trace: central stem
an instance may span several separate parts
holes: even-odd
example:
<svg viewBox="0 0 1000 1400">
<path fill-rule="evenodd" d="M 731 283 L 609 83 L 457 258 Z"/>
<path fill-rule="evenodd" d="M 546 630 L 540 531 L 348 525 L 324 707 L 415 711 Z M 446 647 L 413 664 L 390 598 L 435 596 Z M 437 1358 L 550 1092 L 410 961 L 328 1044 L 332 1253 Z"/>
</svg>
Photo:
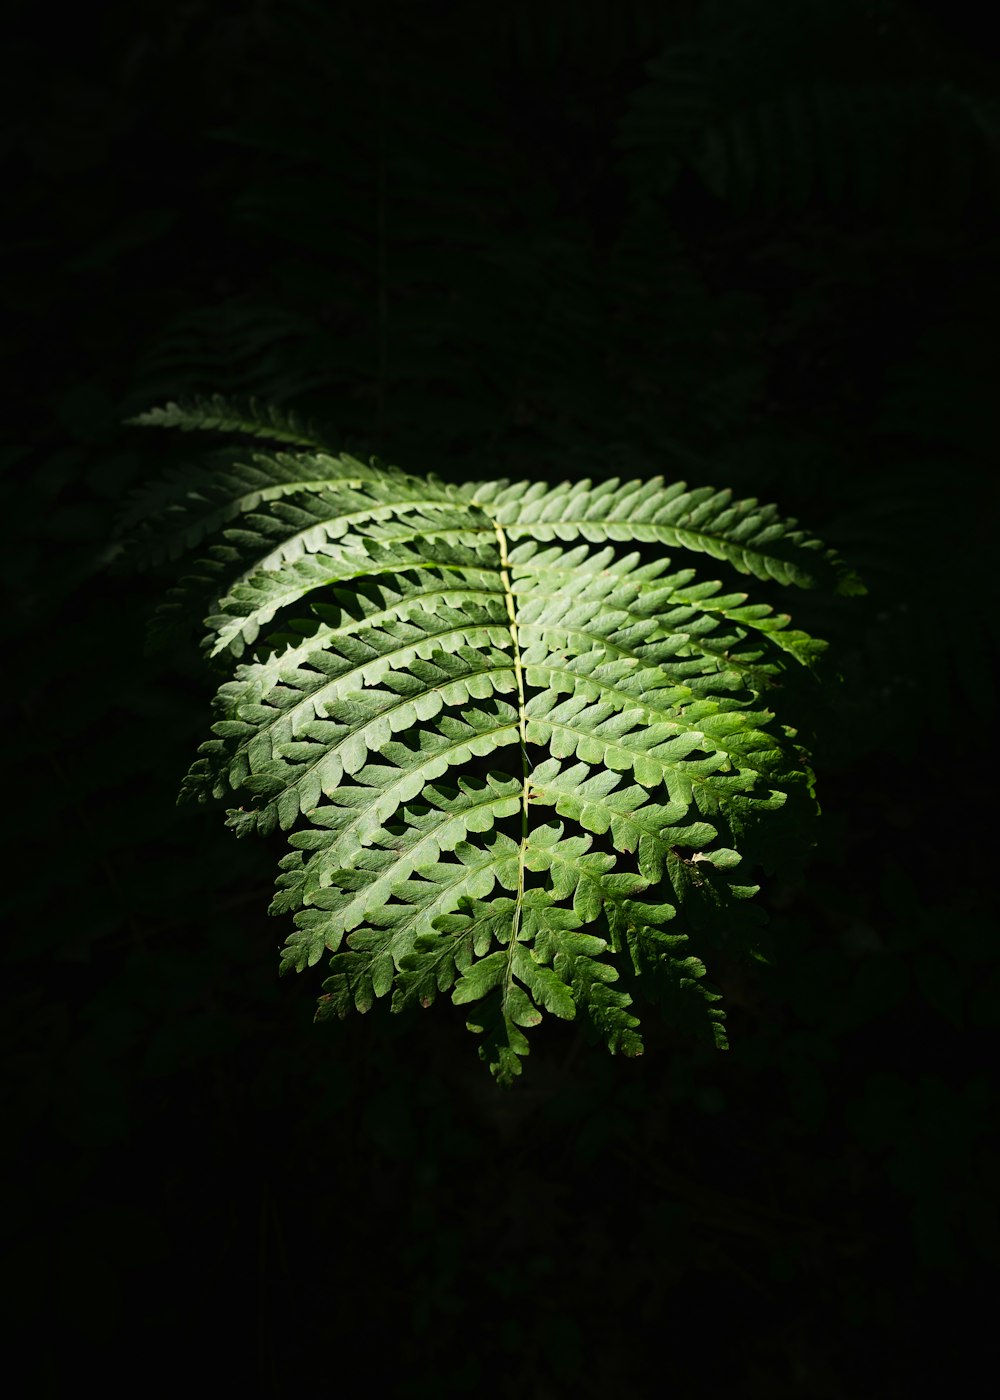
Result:
<svg viewBox="0 0 1000 1400">
<path fill-rule="evenodd" d="M 529 762 L 527 751 L 526 726 L 526 707 L 523 669 L 519 642 L 517 616 L 510 574 L 510 563 L 507 551 L 507 538 L 501 525 L 495 522 L 495 530 L 500 552 L 500 571 L 505 600 L 512 646 L 513 662 L 518 701 L 519 733 L 522 771 L 521 832 L 516 898 L 509 951 L 512 958 L 519 932 L 524 891 L 525 860 L 528 840 Z"/>
</svg>

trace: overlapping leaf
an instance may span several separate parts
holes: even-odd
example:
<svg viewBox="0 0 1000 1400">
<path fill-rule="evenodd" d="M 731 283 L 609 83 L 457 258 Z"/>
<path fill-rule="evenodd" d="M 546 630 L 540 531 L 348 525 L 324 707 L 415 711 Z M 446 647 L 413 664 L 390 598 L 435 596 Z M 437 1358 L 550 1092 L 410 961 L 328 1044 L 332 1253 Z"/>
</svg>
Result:
<svg viewBox="0 0 1000 1400">
<path fill-rule="evenodd" d="M 251 452 L 239 453 L 228 448 L 195 465 L 182 468 L 140 492 L 128 504 L 119 522 L 121 533 L 130 537 L 130 557 L 134 565 L 146 565 L 178 557 L 223 530 L 228 523 L 271 503 L 290 497 L 306 498 L 307 493 L 328 491 L 337 487 L 383 486 L 390 472 L 360 462 L 349 456 L 319 452 L 304 454 Z"/>
<path fill-rule="evenodd" d="M 468 497 L 493 515 L 513 540 L 526 536 L 541 540 L 644 541 L 706 553 L 730 564 L 742 573 L 808 588 L 834 583 L 841 592 L 857 592 L 859 581 L 820 541 L 781 516 L 774 505 L 762 505 L 754 498 L 734 501 L 732 492 L 706 486 L 689 490 L 685 483 L 667 484 L 661 476 L 645 480 L 621 481 L 615 477 L 595 485 L 589 480 L 549 488 L 542 483 L 485 482 L 467 488 Z"/>
<path fill-rule="evenodd" d="M 498 586 L 495 541 L 491 541 L 478 512 L 424 509 L 394 506 L 393 512 L 405 510 L 399 519 L 372 522 L 362 531 L 331 539 L 325 526 L 310 540 L 298 532 L 292 557 L 283 561 L 275 550 L 268 553 L 260 567 L 243 570 L 218 605 L 218 612 L 205 620 L 213 635 L 211 651 L 214 656 L 227 649 L 238 655 L 258 638 L 261 629 L 279 613 L 319 590 L 354 581 L 426 567 L 452 571 L 468 581 L 487 580 Z"/>
</svg>

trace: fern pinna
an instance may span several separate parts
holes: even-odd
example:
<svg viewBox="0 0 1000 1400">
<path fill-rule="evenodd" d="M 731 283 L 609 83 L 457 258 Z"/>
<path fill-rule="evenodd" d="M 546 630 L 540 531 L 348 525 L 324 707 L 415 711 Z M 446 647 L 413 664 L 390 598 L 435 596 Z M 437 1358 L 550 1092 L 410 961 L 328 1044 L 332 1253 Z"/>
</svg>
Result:
<svg viewBox="0 0 1000 1400">
<path fill-rule="evenodd" d="M 280 967 L 301 970 L 330 959 L 317 1017 L 344 1016 L 391 995 L 394 1011 L 449 994 L 482 1038 L 480 1052 L 501 1084 L 513 1081 L 541 1015 L 582 1020 L 589 1036 L 628 1056 L 642 1053 L 637 993 L 724 1046 L 723 1014 L 698 952 L 727 940 L 754 886 L 745 871 L 764 849 L 760 838 L 792 796 L 812 790 L 804 753 L 762 698 L 776 694 L 788 665 L 811 665 L 824 645 L 788 626 L 788 617 L 698 575 L 685 558 L 704 553 L 758 579 L 851 591 L 856 585 L 836 557 L 770 506 L 660 479 L 561 484 L 479 481 L 458 485 L 334 453 L 297 420 L 216 399 L 167 405 L 132 422 L 227 431 L 260 441 L 216 456 L 137 497 L 124 521 L 134 558 L 153 563 L 206 543 L 205 557 L 177 591 L 209 599 L 207 650 L 238 663 L 216 696 L 216 719 L 181 792 L 198 800 L 236 796 L 227 823 L 239 834 L 289 833 L 271 912 L 293 916 Z"/>
</svg>

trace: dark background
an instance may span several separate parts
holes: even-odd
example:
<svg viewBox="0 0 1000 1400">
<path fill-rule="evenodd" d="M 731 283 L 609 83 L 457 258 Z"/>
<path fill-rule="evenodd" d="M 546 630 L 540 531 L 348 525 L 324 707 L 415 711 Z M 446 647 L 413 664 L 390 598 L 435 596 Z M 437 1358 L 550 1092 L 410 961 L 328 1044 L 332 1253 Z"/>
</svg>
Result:
<svg viewBox="0 0 1000 1400">
<path fill-rule="evenodd" d="M 985 880 L 992 858 L 988 803 L 996 697 L 994 344 L 1000 304 L 998 60 L 977 7 L 862 0 L 409 4 L 146 0 L 49 13 L 20 3 L 5 39 L 4 488 L 8 725 L 7 1107 L 18 1178 L 3 1211 L 12 1334 L 41 1395 L 90 1374 L 111 1394 L 179 1384 L 291 1397 L 352 1384 L 401 1396 L 732 1394 L 769 1400 L 914 1393 L 996 1363 L 990 1289 L 998 1249 L 990 1059 L 1000 990 Z M 320 977 L 276 980 L 279 928 L 264 915 L 280 845 L 232 840 L 219 813 L 174 808 L 175 790 L 206 727 L 213 681 L 191 639 L 148 657 L 144 624 L 171 577 L 124 579 L 100 567 L 121 499 L 191 448 L 121 426 L 124 417 L 187 392 L 255 393 L 320 417 L 348 450 L 451 476 L 665 474 L 772 498 L 843 552 L 870 585 L 865 599 L 792 598 L 796 620 L 831 639 L 837 670 L 816 752 L 823 816 L 802 878 L 764 882 L 774 966 L 711 968 L 728 999 L 731 1052 L 703 1050 L 650 1023 L 642 1061 L 611 1061 L 559 1025 L 536 1038 L 521 1084 L 495 1090 L 457 1013 L 444 1004 L 417 1023 L 379 1013 L 330 1028 L 310 1024 Z"/>
</svg>

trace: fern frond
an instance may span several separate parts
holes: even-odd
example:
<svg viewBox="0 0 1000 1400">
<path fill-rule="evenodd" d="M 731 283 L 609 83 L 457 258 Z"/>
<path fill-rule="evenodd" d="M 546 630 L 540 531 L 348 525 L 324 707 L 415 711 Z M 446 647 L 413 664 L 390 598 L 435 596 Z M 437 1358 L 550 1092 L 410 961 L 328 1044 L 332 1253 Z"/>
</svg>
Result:
<svg viewBox="0 0 1000 1400">
<path fill-rule="evenodd" d="M 749 650 L 745 629 L 766 634 L 768 642 L 811 666 L 825 650 L 825 644 L 800 631 L 788 630 L 789 614 L 778 614 L 767 604 L 748 604 L 746 594 L 721 594 L 721 581 L 697 582 L 693 568 L 667 575 L 670 560 L 663 559 L 641 566 L 638 553 L 616 559 L 613 549 L 591 552 L 583 545 L 572 551 L 543 550 L 533 541 L 511 550 L 515 593 L 519 602 L 519 626 L 531 635 L 539 629 L 550 646 L 572 650 L 574 637 L 580 638 L 582 651 L 590 651 L 599 637 L 610 654 L 662 664 L 669 656 L 691 681 L 698 663 L 684 663 L 681 652 L 716 658 L 716 673 L 726 666 L 765 687 L 775 668 L 765 660 L 766 650 Z M 738 632 L 717 633 L 721 620 L 734 622 Z M 712 683 L 722 684 L 717 673 Z"/>
<path fill-rule="evenodd" d="M 210 642 L 212 656 L 228 649 L 238 656 L 255 641 L 261 629 L 282 610 L 291 607 L 315 591 L 354 581 L 419 569 L 448 571 L 458 584 L 497 579 L 488 548 L 478 543 L 476 520 L 456 514 L 421 512 L 419 518 L 399 522 L 392 527 L 372 525 L 367 532 L 321 543 L 314 552 L 303 552 L 279 569 L 246 570 L 218 605 L 219 611 L 205 620 L 214 635 Z"/>
<path fill-rule="evenodd" d="M 304 683 L 312 688 L 307 704 L 301 703 L 302 692 L 291 685 L 270 693 L 264 705 L 242 704 L 235 719 L 219 721 L 212 728 L 221 737 L 202 746 L 201 770 L 192 776 L 193 785 L 208 779 L 214 760 L 226 761 L 225 742 L 232 737 L 242 741 L 225 771 L 230 787 L 242 787 L 258 795 L 286 830 L 301 812 L 317 806 L 322 796 L 336 790 L 344 776 L 361 770 L 370 752 L 378 752 L 393 735 L 435 718 L 445 706 L 455 706 L 516 688 L 510 655 L 491 647 L 477 649 L 463 644 L 448 652 L 436 651 L 429 662 L 414 653 L 406 666 L 386 664 L 379 686 L 363 686 L 361 675 L 367 660 L 395 648 L 396 635 L 370 633 L 343 646 L 340 655 L 332 654 L 317 684 L 311 675 Z M 296 715 L 287 720 L 279 707 L 290 692 Z M 337 686 L 338 672 L 345 678 L 343 690 Z"/>
<path fill-rule="evenodd" d="M 609 918 L 613 949 L 628 954 L 637 980 L 646 998 L 667 1013 L 673 1025 L 710 1039 L 718 1049 L 729 1048 L 724 1025 L 725 1013 L 717 1004 L 722 996 L 705 982 L 706 966 L 696 955 L 684 955 L 687 938 L 667 935 L 662 931 L 663 907 L 624 899 L 610 909 Z"/>
<path fill-rule="evenodd" d="M 221 687 L 215 701 L 221 716 L 215 732 L 237 742 L 204 751 L 221 757 L 214 769 L 213 795 L 220 797 L 237 788 L 249 771 L 251 751 L 259 762 L 263 754 L 298 734 L 312 719 L 325 717 L 330 703 L 367 687 L 378 685 L 418 659 L 430 660 L 434 652 L 464 644 L 468 649 L 482 644 L 501 647 L 507 636 L 499 611 L 460 612 L 440 604 L 438 612 L 420 612 L 412 621 L 383 619 L 383 626 L 334 630 L 328 626 L 297 649 L 293 647 L 263 663 L 238 667 L 236 680 Z M 192 778 L 192 795 L 199 781 Z"/>
<path fill-rule="evenodd" d="M 228 818 L 236 834 L 288 832 L 272 912 L 294 917 L 280 967 L 299 971 L 331 958 L 318 1016 L 343 1015 L 391 994 L 396 1009 L 448 992 L 483 1038 L 481 1052 L 500 1082 L 511 1083 L 529 1046 L 525 1033 L 545 1015 L 582 1020 L 614 1052 L 635 1055 L 643 1049 L 632 993 L 642 989 L 682 1024 L 725 1044 L 717 995 L 706 982 L 702 948 L 738 944 L 754 861 L 764 848 L 758 834 L 812 779 L 774 713 L 787 668 L 815 663 L 823 645 L 789 626 L 790 617 L 665 558 L 618 553 L 606 541 L 635 541 L 712 555 L 758 577 L 811 586 L 848 577 L 834 554 L 771 507 L 661 481 L 545 486 L 499 482 L 459 488 L 348 458 L 305 453 L 256 455 L 159 501 L 171 549 L 214 536 L 201 576 L 218 600 L 206 622 L 213 655 L 256 649 L 217 692 L 212 738 L 202 745 L 181 795 L 241 799 Z"/>
<path fill-rule="evenodd" d="M 340 459 L 356 479 L 337 483 L 331 462 L 311 493 L 300 479 L 232 499 L 191 523 L 176 524 L 131 544 L 133 563 L 150 561 L 190 544 L 214 528 L 219 539 L 170 593 L 157 614 L 157 624 L 164 629 L 197 600 L 211 615 L 216 636 L 208 635 L 206 645 L 213 655 L 228 649 L 239 656 L 277 612 L 314 590 L 376 571 L 375 556 L 382 570 L 412 563 L 412 553 L 392 553 L 388 546 L 431 539 L 471 540 L 488 527 L 440 508 L 450 500 L 448 490 L 435 482 L 398 478 L 380 479 L 375 468 L 369 481 L 350 459 Z M 185 511 L 192 496 L 201 504 L 207 492 L 192 493 L 188 484 L 185 503 L 173 512 L 175 519 Z M 244 512 L 237 526 L 218 529 L 235 512 Z M 445 554 L 445 565 L 453 563 L 453 552 Z"/>
<path fill-rule="evenodd" d="M 262 691 L 251 667 L 239 683 L 222 688 L 217 704 L 228 716 L 212 725 L 217 738 L 206 742 L 186 782 L 185 795 L 199 796 L 210 790 L 217 798 L 245 786 L 267 798 L 257 815 L 269 830 L 275 815 L 285 829 L 339 784 L 338 768 L 351 774 L 362 766 L 355 758 L 360 743 L 378 748 L 393 733 L 438 713 L 443 705 L 461 703 L 473 695 L 483 699 L 514 686 L 510 655 L 488 644 L 495 628 L 487 621 L 480 629 L 485 649 L 477 649 L 461 639 L 476 636 L 476 625 L 465 618 L 457 628 L 448 618 L 444 627 L 402 625 L 343 638 L 308 658 L 310 665 L 283 674 L 281 684 Z M 432 660 L 423 660 L 422 652 L 444 645 L 449 640 L 455 650 L 432 650 Z M 284 761 L 295 752 L 302 760 L 291 765 Z M 345 767 L 341 757 L 350 752 L 353 767 Z M 359 708 L 357 698 L 374 699 Z"/>
<path fill-rule="evenodd" d="M 669 45 L 658 58 L 646 64 L 648 82 L 638 89 L 620 123 L 616 145 L 624 152 L 626 169 L 635 187 L 659 195 L 669 192 L 681 170 L 681 160 L 711 117 L 712 108 L 706 73 L 706 54 L 701 44 L 689 42 Z"/>
<path fill-rule="evenodd" d="M 648 790 L 640 785 L 621 787 L 621 775 L 612 771 L 593 772 L 585 763 L 566 768 L 556 759 L 547 759 L 535 768 L 531 777 L 531 800 L 555 808 L 559 815 L 570 818 L 587 831 L 601 836 L 609 832 L 616 850 L 636 855 L 640 874 L 651 883 L 661 882 L 669 855 L 674 847 L 704 847 L 716 838 L 716 829 L 707 822 L 684 823 L 690 807 L 682 802 L 662 804 L 650 802 Z"/>
<path fill-rule="evenodd" d="M 195 396 L 145 411 L 126 420 L 129 425 L 175 428 L 185 432 L 206 431 L 229 435 L 243 435 L 300 448 L 322 450 L 327 445 L 322 431 L 293 411 L 286 412 L 274 404 L 260 404 L 253 397 L 243 402 L 217 394 L 208 397 Z"/>
<path fill-rule="evenodd" d="M 488 1033 L 481 1055 L 503 1084 L 520 1073 L 519 1057 L 528 1052 L 523 1030 L 541 1022 L 543 1010 L 567 1020 L 576 1017 L 578 997 L 590 1007 L 589 989 L 618 979 L 615 969 L 606 965 L 589 973 L 575 964 L 589 952 L 604 951 L 607 940 L 574 933 L 580 922 L 594 922 L 606 899 L 624 899 L 629 891 L 646 888 L 641 877 L 606 873 L 614 858 L 588 852 L 590 838 L 562 838 L 561 827 L 541 827 L 520 844 L 499 833 L 484 851 L 464 843 L 454 851 L 459 860 L 424 868 L 420 879 L 404 881 L 394 889 L 398 902 L 368 917 L 378 928 L 349 936 L 350 951 L 333 957 L 328 1008 L 342 1013 L 350 1003 L 363 1010 L 391 987 L 393 966 L 402 968 L 395 1004 L 398 1010 L 414 998 L 429 1006 L 437 991 L 453 989 L 452 1000 L 461 1006 L 486 1000 L 469 1021 L 470 1028 Z M 635 1054 L 641 1050 L 634 1017 L 623 1015 L 630 998 L 593 998 L 607 1025 L 609 1047 Z M 305 915 L 311 936 L 337 939 L 337 928 L 321 916 Z M 553 872 L 552 889 L 523 889 L 524 870 Z M 485 902 L 495 884 L 517 893 Z M 567 897 L 575 900 L 572 908 L 560 907 Z"/>
<path fill-rule="evenodd" d="M 769 747 L 760 751 L 759 770 L 749 765 L 732 774 L 734 763 L 727 749 L 740 753 L 744 743 L 760 742 L 759 731 L 752 729 L 741 735 L 742 724 L 761 720 L 743 712 L 686 714 L 629 703 L 612 689 L 608 694 L 603 689 L 595 702 L 579 691 L 560 701 L 557 693 L 546 689 L 533 695 L 526 708 L 528 741 L 545 746 L 556 758 L 576 757 L 589 766 L 607 767 L 617 772 L 632 771 L 637 781 L 648 787 L 665 786 L 671 802 L 699 801 L 703 788 L 724 801 L 731 791 L 752 791 L 758 773 L 771 767 L 776 752 Z M 746 758 L 756 758 L 751 749 Z"/>
<path fill-rule="evenodd" d="M 297 852 L 282 859 L 282 868 L 289 873 L 279 878 L 274 912 L 293 910 L 305 883 L 329 884 L 325 875 L 350 866 L 360 848 L 371 845 L 402 804 L 424 792 L 425 786 L 447 773 L 450 768 L 464 768 L 476 759 L 491 756 L 496 749 L 518 743 L 519 718 L 516 708 L 496 700 L 489 706 L 466 710 L 459 716 L 441 714 L 435 729 L 422 729 L 414 746 L 397 740 L 383 744 L 377 756 L 386 763 L 370 762 L 352 776 L 354 785 L 343 784 L 328 796 L 330 801 L 308 812 L 309 823 L 323 834 L 319 840 L 313 830 L 293 833 L 291 844 L 317 850 L 316 864 L 307 877 L 301 875 L 302 858 Z M 266 834 L 277 826 L 277 809 L 231 810 L 228 824 L 241 835 L 253 829 Z"/>
<path fill-rule="evenodd" d="M 125 508 L 119 522 L 119 532 L 128 537 L 131 562 L 137 567 L 149 566 L 189 551 L 232 521 L 282 498 L 303 498 L 306 494 L 340 485 L 347 489 L 385 482 L 390 472 L 374 465 L 366 465 L 345 454 L 335 457 L 320 453 L 304 455 L 251 453 L 248 460 L 237 459 L 231 451 L 214 456 L 209 462 L 178 471 L 134 496 Z"/>
<path fill-rule="evenodd" d="M 960 213 L 976 176 L 993 178 L 981 159 L 991 138 L 989 99 L 917 77 L 872 79 L 863 60 L 856 72 L 828 62 L 834 20 L 842 22 L 842 4 L 776 6 L 772 3 L 756 9 L 746 26 L 703 5 L 700 38 L 670 45 L 646 67 L 647 81 L 637 90 L 621 120 L 617 140 L 634 190 L 641 198 L 669 193 L 683 165 L 696 171 L 715 195 L 745 205 L 759 196 L 771 206 L 800 206 L 811 200 L 876 209 L 949 210 Z M 856 57 L 872 53 L 871 9 L 847 21 L 856 32 L 850 47 Z M 799 85 L 788 88 L 788 72 L 795 72 Z"/>
<path fill-rule="evenodd" d="M 908 201 L 926 209 L 931 192 L 936 205 L 962 206 L 973 171 L 954 157 L 933 162 L 942 175 L 933 187 L 913 175 L 925 152 L 947 143 L 958 157 L 974 132 L 961 107 L 930 86 L 881 82 L 867 85 L 821 83 L 752 104 L 707 127 L 692 150 L 692 161 L 712 190 L 721 197 L 745 202 L 759 194 L 771 202 L 800 205 L 812 195 L 836 204 L 852 203 L 862 207 L 899 206 Z M 944 184 L 948 177 L 963 181 L 952 190 Z"/>
<path fill-rule="evenodd" d="M 703 487 L 688 491 L 685 483 L 666 484 L 661 476 L 646 481 L 610 479 L 595 486 L 588 480 L 547 488 L 543 483 L 480 483 L 466 492 L 483 511 L 488 509 L 512 540 L 527 536 L 540 540 L 643 541 L 687 549 L 725 560 L 741 573 L 809 589 L 835 583 L 839 593 L 857 592 L 858 581 L 820 541 L 797 527 L 795 520 L 783 520 L 774 505 L 761 506 L 755 498 L 734 501 L 732 491 Z"/>
<path fill-rule="evenodd" d="M 738 882 L 742 863 L 737 853 L 716 843 L 726 822 L 731 801 L 718 811 L 718 826 L 704 821 L 688 822 L 689 810 L 683 803 L 656 804 L 641 785 L 621 787 L 621 776 L 612 772 L 594 772 L 582 763 L 566 770 L 555 760 L 547 760 L 531 774 L 531 801 L 554 807 L 559 815 L 570 818 L 587 831 L 609 836 L 616 850 L 635 856 L 640 874 L 652 885 L 670 889 L 672 899 L 685 916 L 692 913 L 699 932 L 710 936 L 720 932 L 720 916 L 744 919 L 732 913 L 735 902 L 750 899 L 759 887 Z M 760 799 L 766 810 L 770 810 L 767 799 Z"/>
</svg>

